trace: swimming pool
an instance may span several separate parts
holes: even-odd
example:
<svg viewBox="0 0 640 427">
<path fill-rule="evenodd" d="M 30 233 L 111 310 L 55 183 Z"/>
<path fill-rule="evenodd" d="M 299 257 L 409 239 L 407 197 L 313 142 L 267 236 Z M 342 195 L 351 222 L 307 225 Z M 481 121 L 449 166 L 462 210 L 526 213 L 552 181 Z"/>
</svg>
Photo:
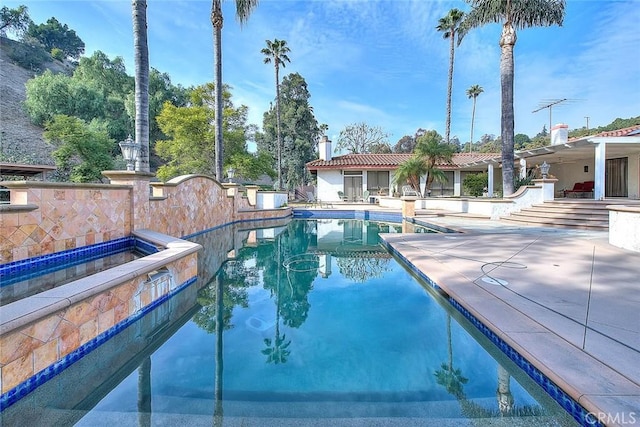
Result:
<svg viewBox="0 0 640 427">
<path fill-rule="evenodd" d="M 378 244 L 377 233 L 396 229 L 370 220 L 294 220 L 277 228 L 245 231 L 244 245 L 233 253 L 220 270 L 201 276 L 199 280 L 2 413 L 3 425 L 36 424 L 81 425 L 134 424 L 211 424 L 215 420 L 234 425 L 469 425 L 491 421 L 512 424 L 574 425 L 573 419 L 430 287 L 421 285 Z M 218 242 L 220 230 L 193 240 Z M 220 256 L 211 244 L 201 259 Z"/>
<path fill-rule="evenodd" d="M 126 237 L 118 239 L 31 258 L 0 265 L 0 307 L 15 301 L 71 282 L 80 278 L 95 274 L 115 266 L 123 264 L 158 251 L 154 245 L 134 237 Z"/>
</svg>

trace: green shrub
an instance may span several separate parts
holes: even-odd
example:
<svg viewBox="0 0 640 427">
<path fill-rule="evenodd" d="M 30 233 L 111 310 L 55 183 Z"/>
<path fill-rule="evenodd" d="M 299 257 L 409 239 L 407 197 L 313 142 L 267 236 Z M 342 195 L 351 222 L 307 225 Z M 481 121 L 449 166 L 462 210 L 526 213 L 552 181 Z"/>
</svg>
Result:
<svg viewBox="0 0 640 427">
<path fill-rule="evenodd" d="M 488 185 L 488 173 L 478 173 L 476 174 L 470 174 L 466 175 L 463 181 L 463 187 L 468 194 L 475 197 L 480 196 L 485 192 Z"/>
<path fill-rule="evenodd" d="M 51 56 L 55 59 L 61 62 L 63 62 L 64 58 L 64 54 L 62 50 L 58 48 L 53 48 L 51 51 Z"/>
</svg>

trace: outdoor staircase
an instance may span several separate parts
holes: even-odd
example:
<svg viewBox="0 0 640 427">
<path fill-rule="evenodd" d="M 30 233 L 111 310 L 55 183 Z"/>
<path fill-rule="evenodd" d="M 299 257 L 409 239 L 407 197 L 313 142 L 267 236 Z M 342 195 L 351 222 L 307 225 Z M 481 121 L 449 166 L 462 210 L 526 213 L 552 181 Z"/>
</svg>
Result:
<svg viewBox="0 0 640 427">
<path fill-rule="evenodd" d="M 553 227 L 571 228 L 608 231 L 609 223 L 609 212 L 606 206 L 615 204 L 636 205 L 640 205 L 640 202 L 636 200 L 621 199 L 610 199 L 601 201 L 582 199 L 578 200 L 566 199 L 558 199 L 529 207 L 501 218 L 501 221 L 513 224 L 523 224 Z"/>
</svg>

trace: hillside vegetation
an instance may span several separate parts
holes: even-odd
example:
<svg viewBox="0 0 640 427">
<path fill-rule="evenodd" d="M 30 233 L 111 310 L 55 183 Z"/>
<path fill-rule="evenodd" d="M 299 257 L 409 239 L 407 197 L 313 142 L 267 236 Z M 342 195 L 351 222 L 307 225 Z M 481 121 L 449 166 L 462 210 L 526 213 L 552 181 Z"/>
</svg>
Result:
<svg viewBox="0 0 640 427">
<path fill-rule="evenodd" d="M 26 99 L 26 92 L 25 85 L 27 81 L 48 69 L 54 72 L 68 74 L 72 73 L 72 67 L 55 60 L 45 52 L 38 53 L 36 49 L 0 36 L 0 161 L 18 163 L 54 165 L 54 161 L 51 155 L 54 148 L 45 142 L 43 136 L 43 129 L 31 123 L 30 119 L 24 109 L 24 103 Z"/>
</svg>

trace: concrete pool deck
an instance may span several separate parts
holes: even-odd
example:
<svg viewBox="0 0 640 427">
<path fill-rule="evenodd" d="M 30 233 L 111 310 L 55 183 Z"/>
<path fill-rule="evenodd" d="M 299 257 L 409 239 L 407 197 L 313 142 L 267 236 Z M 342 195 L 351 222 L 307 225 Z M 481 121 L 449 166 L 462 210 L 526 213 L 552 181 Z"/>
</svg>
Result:
<svg viewBox="0 0 640 427">
<path fill-rule="evenodd" d="M 605 425 L 640 425 L 640 289 L 640 253 L 618 248 L 608 243 L 608 232 L 541 227 L 508 225 L 500 221 L 440 214 L 416 217 L 419 221 L 457 230 L 463 234 L 388 234 L 384 237 L 388 244 L 518 352 Z M 350 209 L 384 210 L 371 205 L 334 205 L 331 210 Z"/>
</svg>

